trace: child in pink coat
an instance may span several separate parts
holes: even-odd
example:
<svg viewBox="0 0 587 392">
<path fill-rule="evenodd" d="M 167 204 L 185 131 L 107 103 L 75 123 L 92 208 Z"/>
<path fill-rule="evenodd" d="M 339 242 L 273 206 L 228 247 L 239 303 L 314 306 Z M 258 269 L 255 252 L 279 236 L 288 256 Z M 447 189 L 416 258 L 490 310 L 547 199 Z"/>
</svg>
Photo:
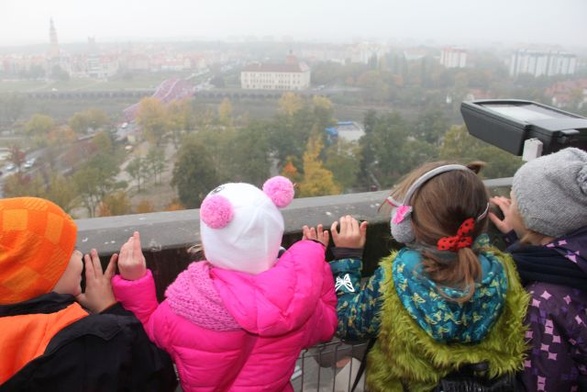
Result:
<svg viewBox="0 0 587 392">
<path fill-rule="evenodd" d="M 300 350 L 332 338 L 336 327 L 336 300 L 332 275 L 329 265 L 325 261 L 325 247 L 320 243 L 309 239 L 297 242 L 278 258 L 284 227 L 283 217 L 278 209 L 287 206 L 293 198 L 293 185 L 287 178 L 278 176 L 268 180 L 261 189 L 247 183 L 227 183 L 213 190 L 203 201 L 200 211 L 200 232 L 206 258 L 189 265 L 166 290 L 165 299 L 161 304 L 157 302 L 153 277 L 146 268 L 137 231 L 122 247 L 118 261 L 120 274 L 113 278 L 115 297 L 138 316 L 151 340 L 170 354 L 176 364 L 183 391 L 293 391 L 290 381 Z"/>
</svg>

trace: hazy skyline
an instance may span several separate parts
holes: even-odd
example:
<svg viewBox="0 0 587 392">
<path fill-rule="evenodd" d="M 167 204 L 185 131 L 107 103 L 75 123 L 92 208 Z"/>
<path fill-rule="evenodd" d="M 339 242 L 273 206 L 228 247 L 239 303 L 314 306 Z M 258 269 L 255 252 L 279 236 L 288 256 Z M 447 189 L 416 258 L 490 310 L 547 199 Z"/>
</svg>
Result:
<svg viewBox="0 0 587 392">
<path fill-rule="evenodd" d="M 85 42 L 88 37 L 94 37 L 98 43 L 154 39 L 222 39 L 239 36 L 272 37 L 277 40 L 287 37 L 295 40 L 334 41 L 362 39 L 427 41 L 445 45 L 490 44 L 500 42 L 514 45 L 535 44 L 558 45 L 568 48 L 578 47 L 586 48 L 587 24 L 587 0 L 495 0 L 489 1 L 459 0 L 366 0 L 346 2 L 330 0 L 302 0 L 290 1 L 268 0 L 213 0 L 199 1 L 177 0 L 103 0 L 92 2 L 77 0 L 0 0 L 0 46 L 49 43 L 49 20 L 53 18 L 60 43 Z"/>
</svg>

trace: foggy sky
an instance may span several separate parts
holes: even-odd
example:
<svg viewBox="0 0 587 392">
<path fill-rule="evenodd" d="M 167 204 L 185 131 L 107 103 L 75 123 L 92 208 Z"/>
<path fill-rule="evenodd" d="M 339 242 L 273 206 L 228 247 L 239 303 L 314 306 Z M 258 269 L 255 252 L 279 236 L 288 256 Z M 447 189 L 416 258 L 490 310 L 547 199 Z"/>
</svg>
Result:
<svg viewBox="0 0 587 392">
<path fill-rule="evenodd" d="M 561 45 L 566 48 L 587 47 L 587 0 L 323 0 L 96 0 L 0 0 L 0 47 L 27 44 L 43 44 L 49 42 L 49 19 L 54 20 L 60 43 L 85 42 L 88 37 L 95 37 L 98 43 L 105 42 L 154 39 L 222 39 L 239 36 L 273 37 L 276 41 L 288 37 L 295 40 L 336 41 L 362 39 L 376 39 L 388 41 L 412 40 L 445 45 L 487 44 L 500 42 L 513 45 L 536 44 Z"/>
</svg>

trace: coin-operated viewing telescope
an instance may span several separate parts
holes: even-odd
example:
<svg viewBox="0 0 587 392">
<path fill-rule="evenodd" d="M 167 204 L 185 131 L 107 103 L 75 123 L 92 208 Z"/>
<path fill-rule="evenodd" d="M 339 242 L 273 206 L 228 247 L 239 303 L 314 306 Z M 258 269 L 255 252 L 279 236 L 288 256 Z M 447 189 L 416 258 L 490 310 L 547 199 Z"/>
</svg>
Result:
<svg viewBox="0 0 587 392">
<path fill-rule="evenodd" d="M 469 133 L 478 138 L 518 156 L 523 156 L 523 160 L 529 160 L 545 154 L 551 153 L 567 147 L 577 147 L 587 151 L 587 118 L 552 107 L 531 101 L 507 99 L 505 100 L 488 100 L 466 101 L 461 103 L 461 112 Z"/>
</svg>

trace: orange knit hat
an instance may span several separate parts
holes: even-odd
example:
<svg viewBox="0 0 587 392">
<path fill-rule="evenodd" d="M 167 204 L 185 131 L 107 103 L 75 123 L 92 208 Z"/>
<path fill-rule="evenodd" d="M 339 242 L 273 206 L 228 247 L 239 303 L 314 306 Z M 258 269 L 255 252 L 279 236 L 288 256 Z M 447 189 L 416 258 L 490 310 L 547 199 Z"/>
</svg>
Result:
<svg viewBox="0 0 587 392">
<path fill-rule="evenodd" d="M 12 304 L 28 300 L 51 291 L 63 274 L 68 264 L 75 246 L 77 231 L 77 227 L 72 218 L 68 215 L 57 205 L 47 200 L 33 197 L 20 197 L 14 198 L 0 199 L 0 304 Z"/>
</svg>

